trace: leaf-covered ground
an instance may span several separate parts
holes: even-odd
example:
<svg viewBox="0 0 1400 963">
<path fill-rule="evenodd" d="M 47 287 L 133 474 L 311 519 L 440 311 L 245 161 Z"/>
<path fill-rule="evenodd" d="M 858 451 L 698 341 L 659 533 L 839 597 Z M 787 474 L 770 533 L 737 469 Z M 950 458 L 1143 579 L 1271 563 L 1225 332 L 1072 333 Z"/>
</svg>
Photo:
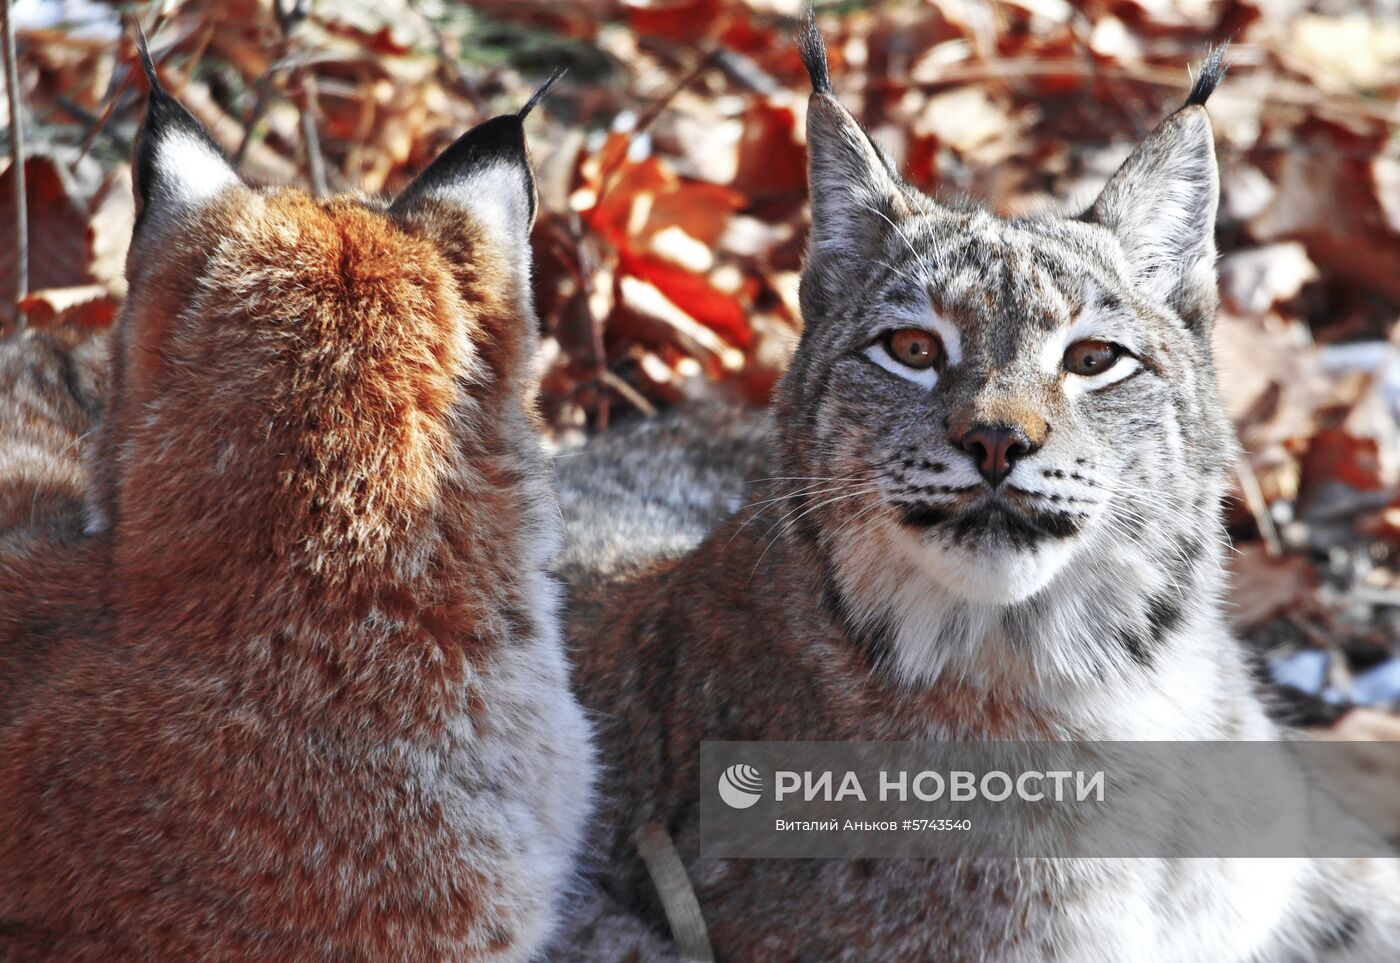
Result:
<svg viewBox="0 0 1400 963">
<path fill-rule="evenodd" d="M 1185 95 L 1190 69 L 1211 44 L 1233 38 L 1231 74 L 1210 103 L 1222 164 L 1220 382 L 1245 448 L 1229 516 L 1237 577 L 1232 610 L 1239 628 L 1259 647 L 1261 672 L 1292 689 L 1299 718 L 1367 736 L 1400 733 L 1386 711 L 1400 700 L 1400 134 L 1400 10 L 1394 0 L 1350 4 L 1323 0 L 911 0 L 907 2 L 819 4 L 838 90 L 914 183 L 942 197 L 971 196 L 1008 215 L 1084 205 L 1132 145 Z M 472 122 L 517 108 L 555 65 L 571 73 L 529 125 L 543 204 L 535 239 L 546 415 L 561 444 L 627 416 L 690 400 L 721 397 L 762 404 L 792 351 L 799 327 L 796 292 L 805 228 L 803 120 L 807 83 L 792 42 L 799 0 L 357 0 L 181 2 L 132 8 L 150 36 L 163 80 L 209 128 L 252 181 L 391 193 Z M 132 217 L 128 156 L 145 89 L 116 7 L 87 0 L 16 0 L 30 229 L 28 324 L 109 325 L 124 293 L 123 260 Z M 11 327 L 16 245 L 0 243 L 0 322 Z M 14 235 L 13 170 L 0 159 L 0 239 Z"/>
</svg>

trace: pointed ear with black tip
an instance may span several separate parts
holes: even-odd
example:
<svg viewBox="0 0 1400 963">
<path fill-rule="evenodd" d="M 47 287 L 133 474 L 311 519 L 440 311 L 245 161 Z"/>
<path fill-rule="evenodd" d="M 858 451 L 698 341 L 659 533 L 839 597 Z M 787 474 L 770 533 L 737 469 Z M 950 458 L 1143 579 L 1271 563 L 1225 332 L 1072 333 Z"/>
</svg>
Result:
<svg viewBox="0 0 1400 963">
<path fill-rule="evenodd" d="M 809 4 L 806 21 L 797 42 L 813 86 L 807 117 L 809 188 L 812 222 L 808 264 L 838 266 L 844 263 L 856 270 L 879 250 L 888 234 L 897 230 L 897 222 L 914 211 L 914 196 L 895 172 L 892 163 L 832 92 L 825 45 Z"/>
<path fill-rule="evenodd" d="M 1223 46 L 1211 52 L 1184 106 L 1159 125 L 1122 165 L 1084 217 L 1111 230 L 1122 244 L 1134 282 L 1147 297 L 1172 308 L 1194 330 L 1209 330 L 1218 304 L 1215 268 L 1216 251 L 1214 234 L 1219 192 L 1219 176 L 1210 121 L 1204 105 L 1226 71 Z"/>
<path fill-rule="evenodd" d="M 498 116 L 475 126 L 451 145 L 403 191 L 390 207 L 391 214 L 402 215 L 428 199 L 462 211 L 505 251 L 515 252 L 523 259 L 519 265 L 528 277 L 530 253 L 529 236 L 536 212 L 537 199 L 524 131 L 524 120 L 563 75 L 563 69 L 555 71 L 516 114 Z"/>
<path fill-rule="evenodd" d="M 148 212 L 159 212 L 196 206 L 230 189 L 243 187 L 242 182 L 206 130 L 160 83 L 144 34 L 138 28 L 136 46 L 149 86 L 147 109 L 138 137 L 134 162 L 134 185 L 140 209 L 140 219 L 145 220 Z"/>
</svg>

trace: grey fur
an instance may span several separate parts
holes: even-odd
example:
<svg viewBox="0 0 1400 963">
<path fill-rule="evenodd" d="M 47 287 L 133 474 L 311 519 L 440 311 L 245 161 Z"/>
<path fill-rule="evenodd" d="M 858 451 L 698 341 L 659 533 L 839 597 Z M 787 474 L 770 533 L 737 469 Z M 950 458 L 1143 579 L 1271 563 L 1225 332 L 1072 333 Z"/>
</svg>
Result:
<svg viewBox="0 0 1400 963">
<path fill-rule="evenodd" d="M 620 575 L 678 557 L 696 546 L 718 523 L 741 506 L 750 484 L 757 477 L 771 450 L 767 414 L 715 404 L 696 407 L 618 426 L 581 448 L 556 456 L 555 475 L 566 529 L 570 534 L 557 566 L 574 585 Z"/>
</svg>

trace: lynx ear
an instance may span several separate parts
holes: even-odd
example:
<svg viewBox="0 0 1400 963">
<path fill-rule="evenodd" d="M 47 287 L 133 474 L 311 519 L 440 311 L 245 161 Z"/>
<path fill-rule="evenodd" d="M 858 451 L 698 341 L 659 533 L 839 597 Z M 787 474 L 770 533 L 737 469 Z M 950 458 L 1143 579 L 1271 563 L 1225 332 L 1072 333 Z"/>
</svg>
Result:
<svg viewBox="0 0 1400 963">
<path fill-rule="evenodd" d="M 134 161 L 134 183 L 143 219 L 147 211 L 198 205 L 229 189 L 242 186 L 242 182 L 205 129 L 161 84 L 148 49 L 145 35 L 138 30 L 136 46 L 149 86 L 147 109 L 139 134 Z"/>
<path fill-rule="evenodd" d="M 1219 180 L 1210 121 L 1203 105 L 1225 73 L 1224 47 L 1214 50 L 1207 59 L 1185 105 L 1156 128 L 1122 166 L 1087 213 L 1086 218 L 1115 232 L 1127 255 L 1134 278 L 1147 295 L 1170 306 L 1193 328 L 1209 327 L 1217 305 L 1214 231 L 1219 191 Z"/>
<path fill-rule="evenodd" d="M 807 116 L 809 194 L 813 220 L 809 256 L 814 261 L 823 261 L 830 256 L 840 260 L 860 261 L 874 255 L 899 218 L 911 212 L 911 201 L 887 156 L 871 140 L 865 131 L 834 95 L 830 81 L 825 47 L 810 4 L 805 25 L 799 37 L 799 48 L 813 85 Z"/>
<path fill-rule="evenodd" d="M 506 249 L 521 252 L 528 268 L 529 235 L 536 211 L 535 184 L 528 157 L 523 122 L 564 73 L 562 69 L 551 75 L 517 114 L 497 116 L 469 130 L 443 152 L 424 172 L 405 189 L 389 210 L 394 214 L 403 214 L 424 200 L 435 200 L 463 210 Z"/>
</svg>

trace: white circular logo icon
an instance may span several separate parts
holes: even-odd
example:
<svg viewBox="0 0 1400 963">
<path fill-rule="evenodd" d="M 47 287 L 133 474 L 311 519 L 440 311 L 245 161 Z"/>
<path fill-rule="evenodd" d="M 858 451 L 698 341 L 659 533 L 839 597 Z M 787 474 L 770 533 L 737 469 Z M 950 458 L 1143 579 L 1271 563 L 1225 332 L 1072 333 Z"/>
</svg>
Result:
<svg viewBox="0 0 1400 963">
<path fill-rule="evenodd" d="M 735 764 L 724 770 L 719 779 L 718 788 L 721 799 L 729 806 L 736 809 L 746 809 L 757 803 L 761 797 L 763 782 L 761 774 L 756 768 L 745 764 Z"/>
</svg>

